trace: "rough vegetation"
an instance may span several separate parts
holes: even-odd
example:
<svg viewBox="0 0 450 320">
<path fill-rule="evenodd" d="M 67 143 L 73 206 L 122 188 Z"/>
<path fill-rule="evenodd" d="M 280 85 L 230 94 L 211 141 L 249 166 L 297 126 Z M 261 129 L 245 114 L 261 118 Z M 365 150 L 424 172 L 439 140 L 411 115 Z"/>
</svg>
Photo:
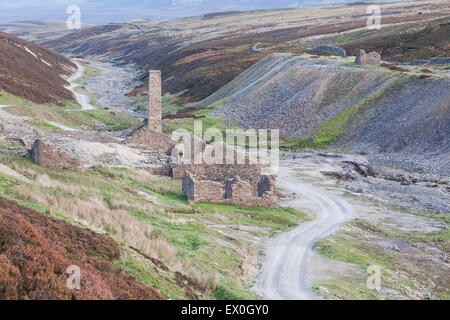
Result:
<svg viewBox="0 0 450 320">
<path fill-rule="evenodd" d="M 51 300 L 62 299 L 69 300 L 153 299 L 163 299 L 159 292 L 138 282 L 134 278 L 125 275 L 118 269 L 113 267 L 112 262 L 120 259 L 120 250 L 116 243 L 111 239 L 93 232 L 50 217 L 46 215 L 0 197 L 0 300 L 16 299 L 25 300 Z M 75 265 L 81 270 L 81 289 L 70 290 L 67 286 L 67 281 L 70 275 L 66 273 L 68 268 Z"/>
<path fill-rule="evenodd" d="M 113 263 L 116 268 L 121 268 L 125 274 L 132 275 L 140 282 L 159 290 L 164 297 L 172 299 L 211 298 L 217 297 L 254 298 L 249 290 L 258 273 L 257 243 L 266 236 L 292 228 L 308 218 L 305 214 L 296 210 L 287 208 L 272 209 L 211 204 L 190 204 L 181 194 L 181 182 L 154 176 L 145 171 L 138 170 L 97 168 L 92 171 L 82 173 L 41 167 L 21 157 L 3 155 L 0 160 L 3 165 L 0 175 L 0 194 L 40 212 L 95 231 L 115 239 L 120 245 L 120 259 L 115 252 Z"/>
<path fill-rule="evenodd" d="M 64 87 L 68 84 L 61 76 L 70 75 L 76 66 L 68 59 L 62 56 L 40 46 L 16 37 L 0 32 L 0 96 L 5 92 L 13 95 L 21 97 L 33 102 L 42 104 L 46 103 L 61 104 L 61 100 L 68 100 L 73 99 L 71 92 Z"/>
<path fill-rule="evenodd" d="M 435 42 L 439 45 L 432 52 L 425 50 L 436 37 L 432 35 L 423 43 L 419 44 L 427 33 L 410 33 L 415 40 L 408 42 L 408 34 L 399 36 L 391 31 L 400 26 L 404 28 L 415 28 L 420 24 L 425 25 L 439 18 L 448 16 L 449 8 L 448 4 L 438 0 L 430 0 L 413 3 L 383 3 L 382 11 L 390 14 L 383 15 L 383 36 L 378 38 L 375 32 L 367 34 L 363 31 L 360 38 L 345 38 L 348 32 L 358 30 L 366 26 L 367 17 L 366 13 L 367 5 L 344 5 L 328 7 L 295 8 L 271 11 L 260 11 L 242 12 L 224 15 L 209 15 L 157 22 L 144 20 L 138 20 L 128 23 L 105 25 L 87 28 L 57 37 L 53 32 L 49 39 L 42 38 L 37 41 L 57 51 L 85 57 L 92 56 L 101 58 L 110 57 L 117 63 L 134 63 L 146 70 L 152 69 L 161 70 L 164 77 L 164 93 L 179 94 L 180 101 L 197 101 L 205 98 L 232 80 L 239 74 L 271 52 L 280 51 L 302 52 L 320 45 L 338 45 L 348 43 L 343 47 L 353 54 L 361 47 L 366 50 L 377 51 L 382 48 L 394 48 L 385 55 L 382 49 L 382 58 L 388 58 L 408 52 L 412 55 L 404 55 L 405 59 L 444 55 L 446 51 L 445 42 Z M 441 39 L 445 39 L 447 26 L 443 26 L 440 30 L 431 32 Z M 2 28 L 12 32 L 22 32 L 9 24 Z M 37 38 L 27 29 L 23 35 L 32 39 Z M 418 43 L 417 50 L 410 50 L 412 41 Z M 398 53 L 398 43 L 408 43 Z M 147 73 L 142 76 L 143 83 L 147 82 Z M 253 50 L 255 43 L 259 43 L 257 51 Z M 349 41 L 361 39 L 360 44 Z M 36 33 L 42 33 L 41 28 L 36 28 Z M 335 36 L 344 38 L 334 41 Z M 243 21 L 246 27 L 242 28 Z"/>
</svg>

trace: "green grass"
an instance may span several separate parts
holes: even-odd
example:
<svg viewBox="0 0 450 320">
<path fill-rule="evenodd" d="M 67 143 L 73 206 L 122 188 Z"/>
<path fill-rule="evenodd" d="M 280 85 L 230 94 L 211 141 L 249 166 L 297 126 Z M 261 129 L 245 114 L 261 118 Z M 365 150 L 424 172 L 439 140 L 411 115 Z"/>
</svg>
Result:
<svg viewBox="0 0 450 320">
<path fill-rule="evenodd" d="M 315 247 L 316 252 L 328 258 L 354 264 L 361 268 L 362 274 L 358 276 L 354 273 L 316 284 L 315 291 L 324 297 L 333 298 L 329 293 L 317 290 L 319 286 L 326 287 L 331 294 L 335 294 L 341 299 L 376 299 L 380 298 L 379 294 L 366 289 L 364 282 L 367 278 L 365 271 L 369 266 L 374 265 L 382 266 L 383 273 L 382 280 L 382 287 L 392 289 L 403 294 L 407 290 L 412 290 L 416 292 L 422 292 L 421 285 L 429 287 L 430 276 L 426 274 L 418 273 L 416 265 L 417 261 L 394 252 L 375 244 L 370 243 L 366 235 L 382 239 L 401 239 L 418 244 L 433 244 L 444 251 L 448 250 L 450 241 L 450 231 L 446 229 L 428 233 L 420 232 L 403 232 L 386 229 L 362 219 L 356 219 L 347 224 L 352 227 L 352 231 L 340 231 L 326 239 L 319 241 Z M 446 299 L 447 294 L 446 289 L 438 286 L 431 288 L 438 298 Z"/>
<path fill-rule="evenodd" d="M 246 291 L 231 287 L 229 285 L 225 284 L 220 284 L 216 289 L 213 294 L 214 298 L 218 300 L 256 300 L 257 298 L 256 296 Z"/>
<path fill-rule="evenodd" d="M 375 291 L 368 289 L 364 284 L 353 281 L 347 278 L 339 277 L 333 280 L 323 281 L 314 284 L 313 291 L 318 295 L 322 296 L 327 299 L 355 300 L 378 300 L 382 297 Z M 319 287 L 327 288 L 329 292 L 320 291 Z"/>
<path fill-rule="evenodd" d="M 372 265 L 380 265 L 387 269 L 391 269 L 391 264 L 390 257 L 386 255 L 385 251 L 377 247 L 361 242 L 356 239 L 352 239 L 350 234 L 344 231 L 340 231 L 328 239 L 319 241 L 315 246 L 315 250 L 320 254 L 331 259 L 343 261 L 356 264 L 365 269 Z"/>
<path fill-rule="evenodd" d="M 401 86 L 402 80 L 394 79 L 384 85 L 371 95 L 354 105 L 346 109 L 331 119 L 321 123 L 317 137 L 313 141 L 313 145 L 323 147 L 329 144 L 346 131 L 354 121 L 356 121 L 358 117 L 363 115 L 365 109 L 369 108 L 377 103 L 389 91 Z"/>
<path fill-rule="evenodd" d="M 0 142 L 0 149 L 14 150 L 16 151 L 24 149 L 25 147 L 23 144 L 17 141 L 2 141 L 4 142 Z"/>
<path fill-rule="evenodd" d="M 148 180 L 133 178 L 140 176 L 132 170 L 113 168 L 96 168 L 87 172 L 75 172 L 39 167 L 30 160 L 16 156 L 0 156 L 0 162 L 35 181 L 38 176 L 47 176 L 57 184 L 44 185 L 19 181 L 0 172 L 0 194 L 38 211 L 80 226 L 70 215 L 53 208 L 53 204 L 66 199 L 83 200 L 87 205 L 96 203 L 91 200 L 102 201 L 111 213 L 118 211 L 129 213 L 137 222 L 152 225 L 151 239 L 163 239 L 175 250 L 177 259 L 187 259 L 192 267 L 203 275 L 210 275 L 217 278 L 217 287 L 201 298 L 254 299 L 248 287 L 242 283 L 242 265 L 248 251 L 257 256 L 256 248 L 251 245 L 246 238 L 233 236 L 223 232 L 221 227 L 217 229 L 214 225 L 225 225 L 237 230 L 240 226 L 257 227 L 251 233 L 258 236 L 272 235 L 282 231 L 287 231 L 310 218 L 307 214 L 290 208 L 259 208 L 207 203 L 191 204 L 181 194 L 181 184 L 177 181 L 154 177 Z M 185 291 L 177 286 L 173 276 L 153 267 L 152 263 L 126 246 L 116 233 L 105 227 L 103 233 L 110 236 L 120 244 L 124 258 L 118 262 L 127 274 L 135 276 L 139 281 L 157 288 L 167 297 L 173 299 L 185 298 Z M 142 192 L 149 194 L 157 199 L 149 202 Z M 46 206 L 38 199 L 50 199 Z M 46 195 L 35 198 L 35 194 Z"/>
<path fill-rule="evenodd" d="M 204 134 L 207 130 L 212 128 L 217 129 L 223 132 L 223 137 L 225 137 L 225 131 L 228 129 L 236 129 L 236 127 L 226 127 L 222 122 L 222 120 L 217 118 L 207 116 L 200 119 L 187 118 L 183 119 L 173 119 L 164 121 L 163 131 L 165 134 L 169 134 L 173 132 L 178 129 L 186 130 L 187 132 L 194 133 L 194 121 L 201 121 L 202 125 L 202 134 Z"/>
<path fill-rule="evenodd" d="M 149 261 L 142 257 L 138 257 L 134 251 L 125 246 L 121 246 L 122 256 L 124 256 L 124 263 L 121 261 L 116 261 L 113 267 L 122 269 L 123 272 L 136 278 L 140 282 L 151 287 L 156 288 L 160 291 L 162 295 L 169 299 L 176 300 L 184 300 L 186 297 L 184 290 L 179 287 L 174 280 L 168 275 L 161 274 L 161 272 Z"/>
<path fill-rule="evenodd" d="M 210 212 L 216 212 L 227 217 L 228 224 L 243 225 L 268 228 L 270 230 L 271 236 L 278 232 L 284 232 L 289 230 L 303 222 L 311 220 L 313 217 L 304 212 L 288 207 L 273 208 L 259 207 L 247 207 L 235 205 L 230 205 L 210 203 L 199 203 L 195 204 L 195 209 L 206 214 Z"/>
<path fill-rule="evenodd" d="M 43 129 L 61 130 L 60 129 L 46 123 L 45 120 L 52 121 L 70 127 L 75 128 L 83 126 L 94 128 L 93 120 L 95 120 L 105 124 L 112 131 L 119 131 L 127 129 L 135 129 L 141 126 L 142 123 L 127 113 L 122 111 L 111 111 L 103 109 L 98 109 L 86 111 L 81 111 L 74 109 L 72 104 L 70 104 L 65 107 L 60 107 L 52 105 L 17 105 L 5 108 L 5 111 L 20 116 L 25 116 L 33 118 L 36 126 Z"/>
<path fill-rule="evenodd" d="M 99 121 L 105 124 L 113 131 L 121 131 L 127 129 L 137 129 L 142 123 L 127 113 L 122 111 L 110 111 L 103 109 L 96 109 L 94 110 L 84 111 L 83 114 L 87 118 Z"/>
</svg>

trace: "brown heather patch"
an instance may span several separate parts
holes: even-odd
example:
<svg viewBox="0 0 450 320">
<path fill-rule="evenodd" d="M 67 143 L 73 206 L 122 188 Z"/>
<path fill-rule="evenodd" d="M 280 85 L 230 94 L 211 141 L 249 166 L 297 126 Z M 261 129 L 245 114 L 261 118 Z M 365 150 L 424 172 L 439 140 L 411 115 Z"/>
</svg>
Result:
<svg viewBox="0 0 450 320">
<path fill-rule="evenodd" d="M 114 240 L 85 229 L 70 225 L 63 221 L 50 218 L 40 213 L 0 197 L 0 299 L 41 299 L 45 300 L 62 299 L 73 299 L 77 300 L 92 299 L 164 299 L 157 291 L 138 282 L 134 278 L 124 275 L 112 267 L 111 261 L 120 259 L 120 251 Z M 69 290 L 66 285 L 67 279 L 66 269 L 72 265 L 78 265 L 81 270 L 81 290 Z"/>
<path fill-rule="evenodd" d="M 213 56 L 217 56 L 218 55 L 222 52 L 218 51 L 214 51 L 210 50 L 212 51 L 207 51 L 191 55 L 180 60 L 175 63 L 175 66 L 179 66 L 192 62 L 196 60 L 203 59 Z"/>
<path fill-rule="evenodd" d="M 24 98 L 35 103 L 43 104 L 46 103 L 58 103 L 58 100 L 62 100 L 73 99 L 71 92 L 64 88 L 68 83 L 60 77 L 63 75 L 67 76 L 71 74 L 71 69 L 76 67 L 70 60 L 62 56 L 40 46 L 13 36 L 0 32 L 0 91 L 5 91 L 10 94 Z"/>
</svg>

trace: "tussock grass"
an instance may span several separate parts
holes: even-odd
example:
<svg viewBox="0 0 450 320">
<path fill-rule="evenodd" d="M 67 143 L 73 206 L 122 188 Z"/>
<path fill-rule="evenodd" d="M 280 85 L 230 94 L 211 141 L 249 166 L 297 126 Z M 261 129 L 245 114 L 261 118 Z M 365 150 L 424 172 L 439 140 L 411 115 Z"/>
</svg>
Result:
<svg viewBox="0 0 450 320">
<path fill-rule="evenodd" d="M 120 244 L 128 254 L 123 260 L 124 270 L 159 289 L 159 282 L 166 297 L 179 298 L 185 293 L 176 286 L 173 273 L 163 273 L 153 270 L 154 266 L 132 250 L 131 247 L 137 248 L 148 256 L 157 258 L 169 267 L 172 272 L 178 271 L 195 279 L 207 290 L 203 298 L 230 298 L 235 297 L 252 298 L 249 289 L 258 274 L 258 250 L 245 234 L 261 237 L 289 229 L 306 220 L 307 216 L 301 212 L 287 208 L 274 209 L 262 208 L 252 208 L 214 204 L 201 204 L 191 205 L 181 194 L 181 182 L 154 176 L 145 171 L 114 168 L 96 168 L 91 171 L 82 173 L 39 167 L 29 160 L 16 156 L 0 156 L 0 162 L 28 178 L 31 182 L 19 181 L 12 177 L 0 174 L 0 194 L 41 212 L 110 236 Z M 250 230 L 238 236 L 239 226 L 245 226 Z"/>
</svg>

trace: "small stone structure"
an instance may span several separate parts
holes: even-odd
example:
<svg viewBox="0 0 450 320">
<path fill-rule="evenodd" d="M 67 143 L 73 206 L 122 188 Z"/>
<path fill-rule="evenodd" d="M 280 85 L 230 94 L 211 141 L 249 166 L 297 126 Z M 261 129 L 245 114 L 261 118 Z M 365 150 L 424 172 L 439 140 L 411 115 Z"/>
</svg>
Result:
<svg viewBox="0 0 450 320">
<path fill-rule="evenodd" d="M 41 166 L 47 167 L 51 167 L 59 169 L 64 169 L 76 171 L 84 171 L 84 163 L 80 160 L 74 158 L 70 156 L 65 152 L 59 148 L 53 145 L 47 143 L 40 139 L 37 139 L 34 143 L 31 152 L 31 156 L 35 163 Z"/>
<path fill-rule="evenodd" d="M 369 64 L 373 64 L 377 65 L 381 63 L 381 55 L 376 52 L 374 52 L 366 53 L 364 50 L 360 49 L 356 57 L 356 59 L 355 63 L 360 65 Z"/>
<path fill-rule="evenodd" d="M 341 48 L 330 46 L 318 46 L 314 48 L 311 50 L 316 51 L 330 51 L 335 53 L 341 56 L 346 57 L 347 55 L 345 50 Z"/>
<path fill-rule="evenodd" d="M 189 201 L 198 202 L 209 202 L 250 206 L 278 207 L 275 186 L 276 179 L 274 175 L 263 175 L 261 166 L 257 165 L 221 165 L 204 165 L 192 166 L 189 168 L 183 167 L 184 177 L 182 178 L 183 194 L 187 196 Z"/>
</svg>

